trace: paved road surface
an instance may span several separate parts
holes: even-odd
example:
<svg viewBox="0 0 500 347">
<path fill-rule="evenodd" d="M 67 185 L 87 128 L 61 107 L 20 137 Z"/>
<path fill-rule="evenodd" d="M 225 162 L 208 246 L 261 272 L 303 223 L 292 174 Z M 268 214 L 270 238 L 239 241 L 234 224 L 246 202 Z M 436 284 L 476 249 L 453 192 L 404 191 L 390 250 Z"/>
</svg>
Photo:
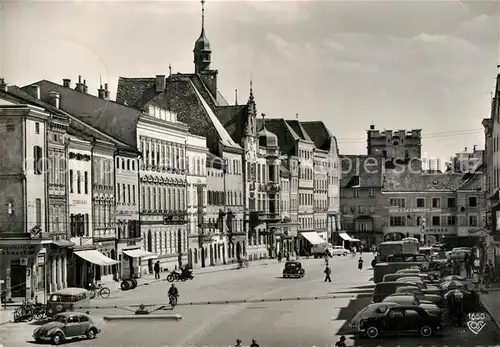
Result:
<svg viewBox="0 0 500 347">
<path fill-rule="evenodd" d="M 92 309 L 91 313 L 100 324 L 103 332 L 96 340 L 73 342 L 70 346 L 124 346 L 231 346 L 238 337 L 248 346 L 253 337 L 264 347 L 309 346 L 332 346 L 338 338 L 337 333 L 347 333 L 346 322 L 370 300 L 365 294 L 371 292 L 372 285 L 369 281 L 372 272 L 368 270 L 357 271 L 357 258 L 347 257 L 336 257 L 330 261 L 333 273 L 333 283 L 325 283 L 323 275 L 324 261 L 315 259 L 303 260 L 303 264 L 306 269 L 306 277 L 302 279 L 280 279 L 283 264 L 272 263 L 266 266 L 220 272 L 199 276 L 193 281 L 178 284 L 180 292 L 180 303 L 228 300 L 265 300 L 257 303 L 194 305 L 190 306 L 179 305 L 175 310 L 184 317 L 179 321 L 134 321 L 105 323 L 101 321 L 103 315 L 126 312 L 114 309 Z M 497 337 L 494 326 L 490 323 L 478 336 L 464 330 L 450 332 L 447 337 L 424 340 L 410 337 L 403 342 L 398 339 L 387 339 L 375 341 L 355 340 L 348 336 L 348 345 L 365 346 L 384 346 L 399 345 L 410 346 L 493 345 Z M 108 300 L 92 300 L 95 305 L 116 305 L 124 308 L 134 304 L 159 304 L 165 301 L 169 283 L 160 282 L 129 292 L 114 293 Z M 0 327 L 0 342 L 9 347 L 31 346 L 31 332 L 35 327 L 25 324 Z M 271 299 L 320 297 L 327 295 L 335 295 L 336 299 L 322 300 L 266 301 Z M 371 256 L 365 255 L 365 264 L 369 264 Z"/>
</svg>

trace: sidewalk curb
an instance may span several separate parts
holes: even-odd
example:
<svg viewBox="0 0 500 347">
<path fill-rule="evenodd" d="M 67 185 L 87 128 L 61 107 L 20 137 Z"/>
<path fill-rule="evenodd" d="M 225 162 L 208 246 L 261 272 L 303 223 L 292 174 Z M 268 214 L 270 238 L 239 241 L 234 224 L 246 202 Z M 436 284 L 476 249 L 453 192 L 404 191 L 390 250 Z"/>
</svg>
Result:
<svg viewBox="0 0 500 347">
<path fill-rule="evenodd" d="M 492 319 L 497 327 L 498 328 L 500 328 L 500 318 L 496 317 L 488 306 L 483 301 L 483 296 L 488 294 L 479 294 L 479 298 L 481 306 L 485 309 Z"/>
<path fill-rule="evenodd" d="M 104 315 L 103 320 L 107 321 L 120 320 L 173 320 L 177 321 L 183 318 L 182 317 L 182 316 L 178 314 L 174 314 L 164 315 L 166 314 L 158 315 L 146 314 L 144 315 L 121 315 L 105 316 Z"/>
</svg>

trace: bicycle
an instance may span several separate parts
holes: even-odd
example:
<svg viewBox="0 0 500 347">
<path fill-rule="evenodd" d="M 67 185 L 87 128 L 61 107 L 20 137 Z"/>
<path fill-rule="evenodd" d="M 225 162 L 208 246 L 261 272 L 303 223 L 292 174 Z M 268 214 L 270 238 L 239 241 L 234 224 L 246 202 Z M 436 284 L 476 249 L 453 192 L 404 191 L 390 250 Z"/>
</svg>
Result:
<svg viewBox="0 0 500 347">
<path fill-rule="evenodd" d="M 101 285 L 103 284 L 99 284 L 96 286 L 97 285 L 92 285 L 92 287 L 89 291 L 90 295 L 90 299 L 94 299 L 96 296 L 99 297 L 106 299 L 109 298 L 110 294 L 110 289 L 107 287 Z"/>
<path fill-rule="evenodd" d="M 33 304 L 29 302 L 23 302 L 21 306 L 16 309 L 13 314 L 14 322 L 18 322 L 24 320 L 28 320 L 26 321 L 30 322 L 33 320 L 34 316 L 35 308 Z"/>
</svg>

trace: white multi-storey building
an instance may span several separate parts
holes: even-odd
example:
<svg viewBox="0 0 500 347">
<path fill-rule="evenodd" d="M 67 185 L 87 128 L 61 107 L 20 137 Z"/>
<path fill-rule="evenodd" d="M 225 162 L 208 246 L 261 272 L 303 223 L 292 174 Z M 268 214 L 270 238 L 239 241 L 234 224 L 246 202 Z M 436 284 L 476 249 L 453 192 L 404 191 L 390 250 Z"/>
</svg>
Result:
<svg viewBox="0 0 500 347">
<path fill-rule="evenodd" d="M 203 240 L 205 232 L 213 226 L 207 219 L 207 155 L 208 151 L 206 143 L 206 138 L 188 133 L 186 140 L 187 164 L 187 202 L 188 224 L 187 224 L 189 244 L 188 263 L 191 267 L 199 266 L 203 265 L 199 256 L 199 251 L 203 245 Z"/>
<path fill-rule="evenodd" d="M 3 207 L 0 213 L 2 223 L 0 223 L 0 278 L 6 291 L 6 299 L 31 299 L 35 298 L 41 302 L 45 302 L 49 288 L 46 279 L 48 249 L 44 246 L 52 242 L 49 236 L 46 215 L 48 201 L 47 186 L 46 156 L 47 150 L 46 132 L 49 115 L 43 108 L 33 106 L 28 102 L 8 92 L 4 82 L 0 79 L 0 148 L 4 149 L 0 155 L 0 197 Z"/>
</svg>

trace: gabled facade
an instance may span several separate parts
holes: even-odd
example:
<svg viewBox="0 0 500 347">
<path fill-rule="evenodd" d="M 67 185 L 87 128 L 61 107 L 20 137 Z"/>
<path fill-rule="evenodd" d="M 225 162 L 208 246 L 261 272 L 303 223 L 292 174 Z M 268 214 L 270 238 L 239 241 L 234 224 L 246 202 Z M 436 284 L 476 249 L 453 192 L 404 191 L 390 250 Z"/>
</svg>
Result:
<svg viewBox="0 0 500 347">
<path fill-rule="evenodd" d="M 351 239 L 355 239 L 360 240 L 362 245 L 368 249 L 382 241 L 382 233 L 384 225 L 383 214 L 383 199 L 382 195 L 383 177 L 383 159 L 379 156 L 355 155 L 341 155 L 340 159 L 342 176 L 341 181 L 341 200 L 340 204 L 342 213 L 341 229 L 343 232 L 339 234 L 337 243 L 342 244 Z"/>
</svg>

